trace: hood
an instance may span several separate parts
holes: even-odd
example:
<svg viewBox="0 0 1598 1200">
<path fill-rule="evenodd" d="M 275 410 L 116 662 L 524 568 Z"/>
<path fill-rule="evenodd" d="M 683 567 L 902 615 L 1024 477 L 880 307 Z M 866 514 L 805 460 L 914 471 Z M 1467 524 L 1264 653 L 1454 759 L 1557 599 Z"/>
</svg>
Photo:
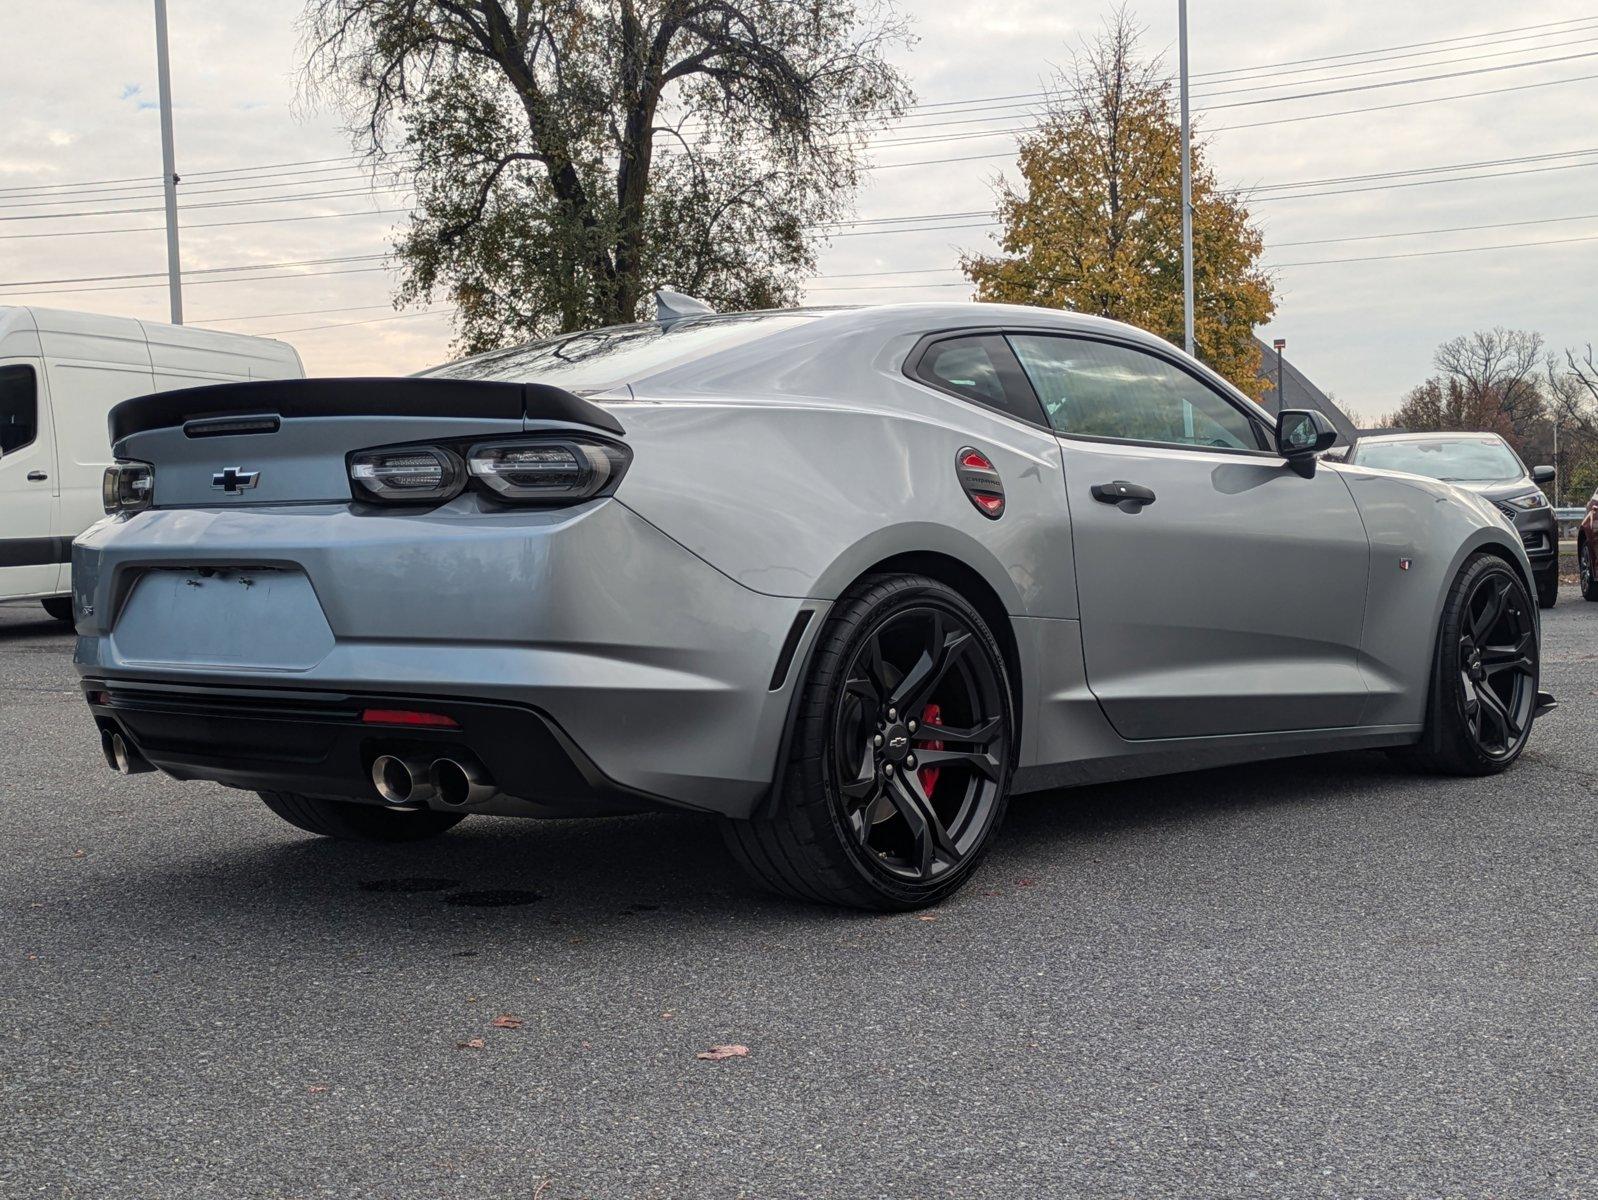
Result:
<svg viewBox="0 0 1598 1200">
<path fill-rule="evenodd" d="M 1464 481 L 1452 482 L 1452 486 L 1493 501 L 1524 495 L 1539 488 L 1527 475 L 1517 479 L 1482 482 L 1472 482 Z"/>
</svg>

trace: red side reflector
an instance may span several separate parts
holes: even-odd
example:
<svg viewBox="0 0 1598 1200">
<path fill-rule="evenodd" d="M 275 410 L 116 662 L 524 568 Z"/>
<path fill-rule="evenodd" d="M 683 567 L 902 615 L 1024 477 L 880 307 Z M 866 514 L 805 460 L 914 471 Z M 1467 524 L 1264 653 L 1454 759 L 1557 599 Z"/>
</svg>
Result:
<svg viewBox="0 0 1598 1200">
<path fill-rule="evenodd" d="M 103 691 L 93 691 L 88 694 L 88 702 L 93 705 L 102 706 L 110 705 L 110 697 L 108 692 Z"/>
<path fill-rule="evenodd" d="M 1005 505 L 1005 497 L 1001 495 L 973 492 L 970 497 L 979 507 L 982 511 L 990 515 L 996 516 L 1002 513 Z"/>
<path fill-rule="evenodd" d="M 458 728 L 458 723 L 453 719 L 443 714 L 410 710 L 366 709 L 361 714 L 362 723 L 390 725 L 423 726 Z"/>
<path fill-rule="evenodd" d="M 989 459 L 975 450 L 968 450 L 961 455 L 959 462 L 960 467 L 978 470 L 991 471 L 995 469 Z"/>
</svg>

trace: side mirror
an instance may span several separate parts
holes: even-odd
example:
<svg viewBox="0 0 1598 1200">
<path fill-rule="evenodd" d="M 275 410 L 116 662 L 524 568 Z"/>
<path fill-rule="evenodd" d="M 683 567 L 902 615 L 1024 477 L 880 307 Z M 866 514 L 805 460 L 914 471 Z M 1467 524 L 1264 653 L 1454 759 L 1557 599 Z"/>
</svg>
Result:
<svg viewBox="0 0 1598 1200">
<path fill-rule="evenodd" d="M 1538 484 L 1551 483 L 1555 478 L 1556 473 L 1554 467 L 1549 465 L 1540 465 L 1533 468 L 1531 472 L 1532 481 Z"/>
<path fill-rule="evenodd" d="M 1336 430 L 1324 415 L 1315 410 L 1283 410 L 1278 415 L 1275 434 L 1277 452 L 1301 475 L 1309 477 L 1314 474 L 1317 454 L 1328 449 L 1335 443 L 1337 436 Z"/>
</svg>

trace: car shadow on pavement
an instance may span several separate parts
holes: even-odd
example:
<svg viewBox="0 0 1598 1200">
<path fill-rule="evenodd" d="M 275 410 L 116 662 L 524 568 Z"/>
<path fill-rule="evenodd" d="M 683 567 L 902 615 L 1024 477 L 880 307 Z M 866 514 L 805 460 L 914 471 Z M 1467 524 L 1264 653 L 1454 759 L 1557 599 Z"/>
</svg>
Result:
<svg viewBox="0 0 1598 1200">
<path fill-rule="evenodd" d="M 451 941 L 466 929 L 491 930 L 531 947 L 546 939 L 629 937 L 641 922 L 668 923 L 681 918 L 768 931 L 796 923 L 869 921 L 875 916 L 792 902 L 762 893 L 747 883 L 724 848 L 714 820 L 700 816 L 656 815 L 551 821 L 476 817 L 430 842 L 380 845 L 341 843 L 287 832 L 262 809 L 259 821 L 230 819 L 223 839 L 210 838 L 199 809 L 189 839 L 156 866 L 121 870 L 104 884 L 118 895 L 103 911 L 138 913 L 137 924 L 187 923 L 203 912 L 207 921 L 264 939 L 287 937 L 310 921 L 335 936 L 403 933 L 409 939 Z M 1259 819 L 1261 810 L 1298 806 L 1384 803 L 1372 792 L 1391 782 L 1396 768 L 1379 755 L 1355 754 L 1239 767 L 1018 797 L 988 862 L 955 904 L 982 888 L 1021 876 L 1068 875 L 1089 857 L 1138 852 L 1137 843 L 1198 821 Z M 253 796 L 234 794 L 195 802 L 252 805 Z"/>
</svg>

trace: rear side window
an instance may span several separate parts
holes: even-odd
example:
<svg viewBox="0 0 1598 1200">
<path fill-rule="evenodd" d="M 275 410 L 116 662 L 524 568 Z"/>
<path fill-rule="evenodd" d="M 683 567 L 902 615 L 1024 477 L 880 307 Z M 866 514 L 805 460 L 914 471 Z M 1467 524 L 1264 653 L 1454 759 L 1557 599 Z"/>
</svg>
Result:
<svg viewBox="0 0 1598 1200">
<path fill-rule="evenodd" d="M 37 436 L 38 418 L 36 377 L 32 367 L 25 365 L 0 366 L 0 455 L 7 454 L 31 444 Z"/>
<path fill-rule="evenodd" d="M 1237 407 L 1201 381 L 1152 354 L 1119 345 L 1062 336 L 1014 334 L 1009 339 L 1055 430 L 1060 434 L 1208 448 L 1259 450 L 1265 448 L 1256 424 Z"/>
<path fill-rule="evenodd" d="M 913 377 L 931 386 L 1003 412 L 1035 425 L 1043 423 L 1037 401 L 1005 339 L 998 334 L 980 334 L 939 339 L 925 346 L 911 368 Z"/>
</svg>

